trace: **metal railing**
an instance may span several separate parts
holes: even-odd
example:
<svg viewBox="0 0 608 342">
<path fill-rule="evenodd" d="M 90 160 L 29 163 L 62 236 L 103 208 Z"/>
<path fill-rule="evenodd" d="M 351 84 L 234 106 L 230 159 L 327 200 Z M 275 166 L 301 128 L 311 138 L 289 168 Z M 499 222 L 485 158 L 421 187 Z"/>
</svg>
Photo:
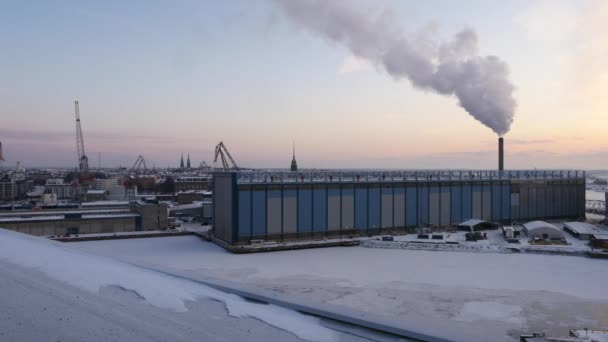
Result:
<svg viewBox="0 0 608 342">
<path fill-rule="evenodd" d="M 299 171 L 295 172 L 285 171 L 243 171 L 235 172 L 237 176 L 237 183 L 241 184 L 246 183 L 252 184 L 257 183 L 313 183 L 344 182 L 376 182 L 433 181 L 468 180 L 472 181 L 489 180 L 541 179 L 585 179 L 585 171 L 575 170 L 514 170 L 500 171 L 478 170 L 457 171 L 437 170 L 380 171 L 366 171 L 338 170 L 334 171 Z"/>
</svg>

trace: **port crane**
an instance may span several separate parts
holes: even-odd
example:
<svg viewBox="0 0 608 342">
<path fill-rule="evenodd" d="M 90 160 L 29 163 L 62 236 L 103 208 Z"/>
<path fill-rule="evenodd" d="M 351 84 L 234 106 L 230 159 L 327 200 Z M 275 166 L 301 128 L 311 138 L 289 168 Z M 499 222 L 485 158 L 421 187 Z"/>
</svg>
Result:
<svg viewBox="0 0 608 342">
<path fill-rule="evenodd" d="M 139 155 L 132 167 L 131 167 L 129 171 L 132 172 L 140 173 L 142 170 L 143 168 L 143 172 L 147 172 L 148 171 L 144 157 L 141 155 Z"/>
<path fill-rule="evenodd" d="M 230 154 L 223 142 L 221 142 L 215 147 L 215 152 L 214 163 L 217 163 L 218 157 L 221 159 L 222 165 L 221 170 L 225 171 L 234 170 L 238 171 L 239 167 L 238 166 Z M 233 165 L 230 167 L 229 161 Z"/>
<path fill-rule="evenodd" d="M 86 175 L 88 172 L 88 157 L 86 156 L 83 137 L 79 109 L 79 105 L 78 101 L 74 101 L 75 106 L 76 128 L 76 134 L 77 156 L 78 160 L 79 172 L 82 175 Z"/>
</svg>

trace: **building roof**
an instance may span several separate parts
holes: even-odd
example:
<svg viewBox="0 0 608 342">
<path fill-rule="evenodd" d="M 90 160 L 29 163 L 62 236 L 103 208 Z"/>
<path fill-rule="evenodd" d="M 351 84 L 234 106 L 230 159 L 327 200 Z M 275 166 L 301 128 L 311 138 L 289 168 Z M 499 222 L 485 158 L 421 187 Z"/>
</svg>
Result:
<svg viewBox="0 0 608 342">
<path fill-rule="evenodd" d="M 608 231 L 599 229 L 599 228 L 591 224 L 583 222 L 579 222 L 573 221 L 575 222 L 568 222 L 564 223 L 564 226 L 575 232 L 579 234 L 608 234 Z"/>
<path fill-rule="evenodd" d="M 97 194 L 102 195 L 108 192 L 106 191 L 108 190 L 89 190 L 88 189 L 87 194 Z"/>
<path fill-rule="evenodd" d="M 525 223 L 524 226 L 527 230 L 532 230 L 542 228 L 548 228 L 553 229 L 560 232 L 561 234 L 561 230 L 554 225 L 546 222 L 544 221 L 530 221 L 532 222 Z"/>
<path fill-rule="evenodd" d="M 480 223 L 484 222 L 486 222 L 481 220 L 475 219 L 470 219 L 466 221 L 459 224 L 457 225 L 460 226 L 467 226 L 472 227 Z"/>
</svg>

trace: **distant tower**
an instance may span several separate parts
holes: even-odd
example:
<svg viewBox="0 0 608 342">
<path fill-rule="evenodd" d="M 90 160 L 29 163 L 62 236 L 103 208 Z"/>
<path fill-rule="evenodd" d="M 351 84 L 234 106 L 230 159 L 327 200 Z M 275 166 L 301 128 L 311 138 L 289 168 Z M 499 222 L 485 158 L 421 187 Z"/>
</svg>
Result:
<svg viewBox="0 0 608 342">
<path fill-rule="evenodd" d="M 290 171 L 297 171 L 297 163 L 295 157 L 295 143 L 293 143 L 292 147 L 293 151 L 291 164 Z"/>
<path fill-rule="evenodd" d="M 182 152 L 180 163 L 180 168 L 183 169 L 184 167 L 184 161 L 183 154 Z"/>
<path fill-rule="evenodd" d="M 189 170 L 191 167 L 191 165 L 189 153 L 188 152 L 187 161 L 187 166 L 186 166 Z"/>
<path fill-rule="evenodd" d="M 2 142 L 0 142 L 0 161 L 5 161 L 4 156 L 3 158 L 2 146 Z"/>
</svg>

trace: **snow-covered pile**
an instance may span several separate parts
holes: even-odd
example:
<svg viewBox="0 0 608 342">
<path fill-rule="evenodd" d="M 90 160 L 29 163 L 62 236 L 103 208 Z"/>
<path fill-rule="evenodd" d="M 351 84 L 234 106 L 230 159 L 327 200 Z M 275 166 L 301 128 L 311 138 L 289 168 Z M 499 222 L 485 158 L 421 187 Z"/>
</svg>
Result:
<svg viewBox="0 0 608 342">
<path fill-rule="evenodd" d="M 213 299 L 224 303 L 230 315 L 237 317 L 254 317 L 271 325 L 291 332 L 300 338 L 317 341 L 333 341 L 337 339 L 337 332 L 322 326 L 317 318 L 304 315 L 278 306 L 253 303 L 235 295 L 222 292 L 193 281 L 186 280 L 103 257 L 93 255 L 66 247 L 59 243 L 40 238 L 0 229 L 0 258 L 10 263 L 39 270 L 50 277 L 96 294 L 103 286 L 117 286 L 134 292 L 151 304 L 158 307 L 178 311 L 186 311 L 185 302 L 203 298 Z"/>
</svg>

